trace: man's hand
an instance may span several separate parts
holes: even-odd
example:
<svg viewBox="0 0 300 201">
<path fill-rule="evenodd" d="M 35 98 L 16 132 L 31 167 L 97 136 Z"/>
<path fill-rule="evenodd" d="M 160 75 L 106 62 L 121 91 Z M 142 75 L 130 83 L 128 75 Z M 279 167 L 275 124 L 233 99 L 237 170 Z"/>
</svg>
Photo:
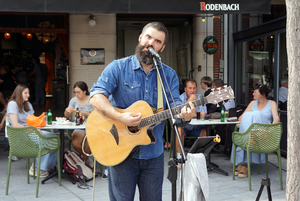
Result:
<svg viewBox="0 0 300 201">
<path fill-rule="evenodd" d="M 72 113 L 74 109 L 74 108 L 70 106 L 71 107 L 68 107 L 65 109 L 68 113 Z"/>
<path fill-rule="evenodd" d="M 129 126 L 136 126 L 140 124 L 141 120 L 141 118 L 142 114 L 140 113 L 133 113 L 128 112 L 124 113 L 121 113 L 120 116 L 120 122 L 121 122 L 126 125 Z"/>
<path fill-rule="evenodd" d="M 187 107 L 184 106 L 181 111 L 180 117 L 185 119 L 185 121 L 190 121 L 193 116 L 194 118 L 195 113 L 195 109 L 194 105 L 190 102 L 189 103 L 190 107 L 191 108 Z"/>
</svg>

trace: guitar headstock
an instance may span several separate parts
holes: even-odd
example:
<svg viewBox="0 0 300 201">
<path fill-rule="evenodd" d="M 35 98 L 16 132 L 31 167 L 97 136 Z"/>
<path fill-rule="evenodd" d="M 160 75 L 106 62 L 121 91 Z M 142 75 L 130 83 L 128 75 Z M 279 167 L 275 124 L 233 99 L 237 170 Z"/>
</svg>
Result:
<svg viewBox="0 0 300 201">
<path fill-rule="evenodd" d="M 228 87 L 218 91 L 212 91 L 209 95 L 205 97 L 207 99 L 207 103 L 217 104 L 219 102 L 226 100 L 235 98 L 234 96 L 234 92 L 232 88 L 231 87 L 231 86 Z"/>
</svg>

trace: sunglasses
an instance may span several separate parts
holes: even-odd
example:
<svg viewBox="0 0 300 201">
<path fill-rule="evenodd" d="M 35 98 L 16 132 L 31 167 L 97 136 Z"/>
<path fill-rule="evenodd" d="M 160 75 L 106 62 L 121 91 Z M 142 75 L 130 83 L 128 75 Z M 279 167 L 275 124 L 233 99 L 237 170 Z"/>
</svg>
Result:
<svg viewBox="0 0 300 201">
<path fill-rule="evenodd" d="M 260 84 L 256 84 L 255 87 L 259 87 L 259 88 L 263 86 Z"/>
</svg>

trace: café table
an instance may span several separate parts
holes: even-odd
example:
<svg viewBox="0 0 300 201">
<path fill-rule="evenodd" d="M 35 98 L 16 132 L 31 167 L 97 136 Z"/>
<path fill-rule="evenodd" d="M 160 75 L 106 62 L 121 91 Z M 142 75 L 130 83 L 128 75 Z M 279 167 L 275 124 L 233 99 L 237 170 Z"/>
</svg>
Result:
<svg viewBox="0 0 300 201">
<path fill-rule="evenodd" d="M 200 119 L 192 118 L 189 124 L 194 125 L 205 125 L 207 128 L 207 133 L 211 133 L 211 126 L 214 125 L 228 125 L 232 124 L 233 125 L 241 123 L 238 121 L 229 121 L 225 120 L 224 122 L 221 122 L 220 119 L 201 120 Z M 228 176 L 228 173 L 220 168 L 219 167 L 217 164 L 211 162 L 210 158 L 210 154 L 209 154 L 207 163 L 207 167 L 211 169 L 212 170 L 216 170 L 222 173 L 227 176 Z"/>
<path fill-rule="evenodd" d="M 85 129 L 85 123 L 80 125 L 78 125 L 76 126 L 75 122 L 71 122 L 67 121 L 61 123 L 54 121 L 53 120 L 52 125 L 48 125 L 48 124 L 44 127 L 40 127 L 37 129 L 46 130 L 59 130 L 60 140 L 61 144 L 60 149 L 60 163 L 63 176 L 64 174 L 74 185 L 76 182 L 69 174 L 65 172 L 63 168 L 64 156 L 64 152 L 65 146 L 64 148 L 65 143 L 64 142 L 65 134 L 65 130 L 67 130 L 72 129 L 70 130 L 77 129 Z M 58 173 L 56 170 L 55 172 L 51 174 L 44 179 L 43 179 L 41 183 L 44 184 L 44 182 L 57 175 Z"/>
</svg>

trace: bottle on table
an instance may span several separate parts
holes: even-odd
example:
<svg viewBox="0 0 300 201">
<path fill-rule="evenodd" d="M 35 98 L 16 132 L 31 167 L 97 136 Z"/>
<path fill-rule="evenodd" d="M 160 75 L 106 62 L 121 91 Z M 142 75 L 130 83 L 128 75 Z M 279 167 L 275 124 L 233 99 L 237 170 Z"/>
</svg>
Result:
<svg viewBox="0 0 300 201">
<path fill-rule="evenodd" d="M 79 108 L 76 108 L 76 112 L 75 119 L 76 126 L 80 125 L 81 119 L 80 120 Z"/>
<path fill-rule="evenodd" d="M 48 112 L 47 116 L 47 120 L 49 125 L 52 125 L 52 116 L 51 109 L 49 109 Z"/>
<path fill-rule="evenodd" d="M 225 122 L 225 112 L 224 107 L 222 107 L 221 112 L 221 122 Z"/>
</svg>

